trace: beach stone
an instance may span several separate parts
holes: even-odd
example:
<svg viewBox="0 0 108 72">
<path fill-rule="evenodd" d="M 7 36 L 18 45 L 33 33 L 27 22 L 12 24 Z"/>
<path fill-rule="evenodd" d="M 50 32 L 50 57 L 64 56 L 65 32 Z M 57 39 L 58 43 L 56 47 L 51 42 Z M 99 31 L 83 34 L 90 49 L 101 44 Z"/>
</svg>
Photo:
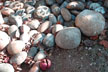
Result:
<svg viewBox="0 0 108 72">
<path fill-rule="evenodd" d="M 31 30 L 29 33 L 30 38 L 31 37 L 35 34 L 40 33 L 36 30 Z"/>
<path fill-rule="evenodd" d="M 24 23 L 21 27 L 20 25 L 20 32 L 25 33 L 29 33 L 30 29 L 30 27 L 25 24 Z"/>
<path fill-rule="evenodd" d="M 25 47 L 25 43 L 24 42 L 20 40 L 18 40 L 10 42 L 7 48 L 8 53 L 12 55 L 14 55 L 21 52 L 23 48 L 24 50 Z"/>
<path fill-rule="evenodd" d="M 43 44 L 47 47 L 53 47 L 55 43 L 54 35 L 50 33 L 48 33 L 43 40 Z"/>
<path fill-rule="evenodd" d="M 4 23 L 7 24 L 8 24 L 8 17 L 4 17 L 3 20 L 4 18 Z"/>
<path fill-rule="evenodd" d="M 105 10 L 103 6 L 102 8 L 101 6 L 97 8 L 96 7 L 95 11 L 101 13 L 101 14 L 105 14 Z"/>
<path fill-rule="evenodd" d="M 55 1 L 59 4 L 63 3 L 64 0 L 57 0 Z"/>
<path fill-rule="evenodd" d="M 51 24 L 56 24 L 57 22 L 56 16 L 54 14 L 50 14 L 49 17 L 49 21 L 53 23 Z"/>
<path fill-rule="evenodd" d="M 17 16 L 13 15 L 10 15 L 9 17 L 9 21 L 11 24 L 15 24 L 19 27 L 22 26 L 23 20 L 22 22 L 22 17 L 18 15 Z"/>
<path fill-rule="evenodd" d="M 38 48 L 36 47 L 31 47 L 28 53 L 28 57 L 32 57 L 33 58 L 36 54 L 38 50 Z"/>
<path fill-rule="evenodd" d="M 53 5 L 55 2 L 55 0 L 45 0 L 47 5 Z"/>
<path fill-rule="evenodd" d="M 35 7 L 28 5 L 28 7 L 26 7 L 26 13 L 28 14 L 32 14 L 34 12 L 35 8 Z"/>
<path fill-rule="evenodd" d="M 8 63 L 0 63 L 0 72 L 14 72 L 15 71 L 12 65 Z"/>
<path fill-rule="evenodd" d="M 62 25 L 64 23 L 64 19 L 63 19 L 62 15 L 58 15 L 57 19 L 59 23 L 60 22 Z"/>
<path fill-rule="evenodd" d="M 20 9 L 16 10 L 15 16 L 16 15 L 17 16 L 18 15 L 22 16 L 24 14 L 25 10 L 26 9 Z"/>
<path fill-rule="evenodd" d="M 53 24 L 49 21 L 45 21 L 45 22 L 41 24 L 38 28 L 38 32 L 44 32 Z"/>
<path fill-rule="evenodd" d="M 81 11 L 75 10 L 71 10 L 70 12 L 75 15 L 78 15 L 80 12 Z"/>
<path fill-rule="evenodd" d="M 66 7 L 69 9 L 82 10 L 83 10 L 85 6 L 84 5 L 82 2 L 78 1 L 73 1 L 69 3 Z"/>
<path fill-rule="evenodd" d="M 32 29 L 37 29 L 38 28 L 40 24 L 39 20 L 35 19 L 29 22 L 28 23 L 27 25 Z"/>
<path fill-rule="evenodd" d="M 27 21 L 28 19 L 32 17 L 32 15 L 30 14 L 23 13 L 26 14 L 22 16 L 23 21 Z"/>
<path fill-rule="evenodd" d="M 9 16 L 11 14 L 15 13 L 14 10 L 10 9 L 12 8 L 4 7 L 1 11 L 2 14 L 5 15 Z"/>
<path fill-rule="evenodd" d="M 98 3 L 91 3 L 89 7 L 89 9 L 93 9 L 94 10 L 99 7 L 102 6 Z"/>
<path fill-rule="evenodd" d="M 27 3 L 25 4 L 28 4 L 32 6 L 34 6 L 36 4 L 36 0 L 30 0 L 25 2 Z"/>
<path fill-rule="evenodd" d="M 0 50 L 2 50 L 9 44 L 10 40 L 10 38 L 7 33 L 6 33 L 2 31 L 0 31 Z"/>
<path fill-rule="evenodd" d="M 51 7 L 51 11 L 52 11 L 54 15 L 58 16 L 60 13 L 60 9 L 58 5 L 57 4 L 53 4 Z"/>
<path fill-rule="evenodd" d="M 3 17 L 1 13 L 1 10 L 0 13 L 0 25 L 4 23 L 4 21 Z"/>
<path fill-rule="evenodd" d="M 11 3 L 11 1 L 5 1 L 4 4 L 4 6 L 8 7 Z"/>
<path fill-rule="evenodd" d="M 41 6 L 37 7 L 37 8 L 34 12 L 34 17 L 37 18 L 43 19 L 47 19 L 50 14 L 50 9 L 46 6 Z"/>
<path fill-rule="evenodd" d="M 30 39 L 30 37 L 28 33 L 23 33 L 20 37 L 20 41 L 21 39 L 24 43 L 28 43 L 28 42 Z"/>
<path fill-rule="evenodd" d="M 108 0 L 105 0 L 104 3 L 104 5 L 107 9 L 108 7 Z"/>
<path fill-rule="evenodd" d="M 61 9 L 61 14 L 63 17 L 65 21 L 70 21 L 72 18 L 71 14 L 68 9 L 64 8 Z"/>
<path fill-rule="evenodd" d="M 73 20 L 69 21 L 65 21 L 63 25 L 67 27 L 70 27 L 75 26 L 75 21 L 71 21 Z"/>
<path fill-rule="evenodd" d="M 10 62 L 10 63 L 14 63 L 15 64 L 20 65 L 24 62 L 27 57 L 27 52 L 23 51 L 21 52 L 16 54 L 11 57 Z"/>
<path fill-rule="evenodd" d="M 46 4 L 45 0 L 40 0 L 36 2 L 35 7 L 36 8 L 40 6 L 46 6 Z"/>
<path fill-rule="evenodd" d="M 69 2 L 65 1 L 61 4 L 60 9 L 64 8 L 69 4 L 67 3 Z M 60 0 L 58 0 L 58 1 L 59 1 Z"/>
<path fill-rule="evenodd" d="M 57 24 L 53 26 L 55 27 L 52 28 L 52 33 L 55 34 L 64 28 L 63 27 L 61 24 Z"/>
<path fill-rule="evenodd" d="M 78 47 L 80 43 L 81 39 L 81 33 L 79 29 L 75 27 L 69 27 L 65 28 L 57 33 L 55 40 L 56 44 L 61 48 L 66 49 L 73 49 Z"/>
<path fill-rule="evenodd" d="M 81 32 L 87 36 L 94 36 L 100 34 L 104 29 L 105 24 L 105 20 L 103 16 L 101 16 L 103 15 L 99 13 L 91 10 L 86 10 L 82 11 L 79 15 L 77 15 L 75 22 L 76 26 L 80 28 Z"/>
</svg>

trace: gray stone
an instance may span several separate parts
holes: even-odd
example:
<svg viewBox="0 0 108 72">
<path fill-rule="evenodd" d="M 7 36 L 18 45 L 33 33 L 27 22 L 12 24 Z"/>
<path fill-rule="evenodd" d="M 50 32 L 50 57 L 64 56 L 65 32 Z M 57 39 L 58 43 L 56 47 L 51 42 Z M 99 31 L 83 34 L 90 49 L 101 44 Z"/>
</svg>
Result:
<svg viewBox="0 0 108 72">
<path fill-rule="evenodd" d="M 26 13 L 28 14 L 32 14 L 34 12 L 35 8 L 35 7 L 28 5 L 24 8 L 26 8 Z"/>
<path fill-rule="evenodd" d="M 36 47 L 31 47 L 28 53 L 28 57 L 32 57 L 33 58 L 36 54 L 38 50 L 38 48 Z"/>
<path fill-rule="evenodd" d="M 80 28 L 82 33 L 88 36 L 94 36 L 100 34 L 104 29 L 105 24 L 105 20 L 102 14 L 99 13 L 91 10 L 86 10 L 82 11 L 79 15 L 77 15 L 75 22 L 76 26 Z"/>
<path fill-rule="evenodd" d="M 20 28 L 20 32 L 23 33 L 29 33 L 30 29 L 30 27 L 25 24 L 23 24 Z"/>
<path fill-rule="evenodd" d="M 108 7 L 108 0 L 105 0 L 104 3 L 104 5 L 107 9 Z"/>
<path fill-rule="evenodd" d="M 78 47 L 80 43 L 81 39 L 81 34 L 79 29 L 74 27 L 69 27 L 65 28 L 57 33 L 55 40 L 57 45 L 61 48 L 66 49 L 73 49 Z"/>
<path fill-rule="evenodd" d="M 73 20 L 69 21 L 65 21 L 63 25 L 69 27 L 75 26 L 75 21 L 71 21 Z"/>
<path fill-rule="evenodd" d="M 46 4 L 45 0 L 40 0 L 36 2 L 35 7 L 36 8 L 40 6 L 45 6 Z"/>
<path fill-rule="evenodd" d="M 47 47 L 53 47 L 55 43 L 54 35 L 50 33 L 48 33 L 43 40 L 43 44 Z"/>
<path fill-rule="evenodd" d="M 65 1 L 61 4 L 60 9 L 64 8 L 69 4 L 67 3 L 69 2 Z"/>
<path fill-rule="evenodd" d="M 56 16 L 54 14 L 50 14 L 49 17 L 49 21 L 53 23 L 51 24 L 56 24 L 57 22 Z"/>
<path fill-rule="evenodd" d="M 8 63 L 0 63 L 0 72 L 14 72 L 15 71 L 12 65 Z"/>
<path fill-rule="evenodd" d="M 16 11 L 15 15 L 20 15 L 21 17 L 23 13 L 24 15 L 25 9 L 20 9 Z"/>
<path fill-rule="evenodd" d="M 89 9 L 93 9 L 94 10 L 99 7 L 102 6 L 98 3 L 91 3 L 89 7 Z"/>
<path fill-rule="evenodd" d="M 33 16 L 30 14 L 26 14 L 22 16 L 23 21 L 27 20 Z"/>
<path fill-rule="evenodd" d="M 105 14 L 105 10 L 103 6 L 102 8 L 101 6 L 97 8 L 96 7 L 95 11 L 101 13 L 101 14 Z"/>
<path fill-rule="evenodd" d="M 63 19 L 62 15 L 59 15 L 57 18 L 58 22 L 61 22 L 63 24 L 64 23 L 64 19 Z"/>
<path fill-rule="evenodd" d="M 9 6 L 11 3 L 11 1 L 5 1 L 4 4 L 4 6 Z"/>
<path fill-rule="evenodd" d="M 27 53 L 24 51 L 21 52 L 16 54 L 11 57 L 10 62 L 11 63 L 18 64 L 16 65 L 21 65 L 25 60 L 27 56 Z"/>
<path fill-rule="evenodd" d="M 64 8 L 61 9 L 61 14 L 63 17 L 65 21 L 70 21 L 72 17 L 71 14 L 68 9 Z"/>
<path fill-rule="evenodd" d="M 3 24 L 4 22 L 3 16 L 2 15 L 0 10 L 0 24 Z"/>
<path fill-rule="evenodd" d="M 55 1 L 59 4 L 63 3 L 64 0 L 57 0 Z"/>
<path fill-rule="evenodd" d="M 53 5 L 55 2 L 55 0 L 46 0 L 46 4 L 49 5 Z"/>
<path fill-rule="evenodd" d="M 28 33 L 23 33 L 20 37 L 20 41 L 21 39 L 24 43 L 28 43 L 30 39 L 30 37 Z"/>
</svg>

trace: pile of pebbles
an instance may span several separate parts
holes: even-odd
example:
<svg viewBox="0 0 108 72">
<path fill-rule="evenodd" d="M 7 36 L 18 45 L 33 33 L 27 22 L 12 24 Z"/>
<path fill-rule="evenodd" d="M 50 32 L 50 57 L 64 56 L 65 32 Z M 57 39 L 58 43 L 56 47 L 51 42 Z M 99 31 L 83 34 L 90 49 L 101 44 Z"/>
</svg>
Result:
<svg viewBox="0 0 108 72">
<path fill-rule="evenodd" d="M 4 1 L 0 0 L 0 52 L 0 72 L 13 72 L 17 70 L 22 70 L 15 67 L 16 65 L 19 66 L 23 63 L 27 63 L 31 65 L 40 60 L 48 57 L 48 52 L 53 49 L 56 45 L 64 49 L 72 49 L 76 48 L 80 45 L 82 33 L 83 34 L 87 36 L 92 36 L 99 35 L 104 29 L 105 23 L 105 19 L 102 15 L 106 14 L 106 10 L 108 7 L 108 0 L 103 1 L 103 0 L 56 0 L 28 0 L 30 1 L 24 0 L 17 0 L 19 1 L 13 0 L 8 0 Z M 38 72 L 38 70 L 34 69 L 34 72 Z"/>
</svg>

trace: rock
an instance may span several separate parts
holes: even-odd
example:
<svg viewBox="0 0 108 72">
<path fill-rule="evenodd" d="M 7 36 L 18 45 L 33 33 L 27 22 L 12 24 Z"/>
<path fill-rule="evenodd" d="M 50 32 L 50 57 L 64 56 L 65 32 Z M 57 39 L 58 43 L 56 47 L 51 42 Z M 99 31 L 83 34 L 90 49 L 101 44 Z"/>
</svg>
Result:
<svg viewBox="0 0 108 72">
<path fill-rule="evenodd" d="M 93 9 L 94 10 L 99 7 L 100 7 L 100 4 L 98 3 L 91 3 L 89 7 L 89 9 Z"/>
<path fill-rule="evenodd" d="M 35 8 L 32 6 L 28 5 L 28 7 L 26 7 L 26 13 L 28 14 L 32 14 L 34 12 Z"/>
<path fill-rule="evenodd" d="M 7 48 L 8 53 L 12 55 L 14 55 L 21 52 L 23 48 L 24 50 L 25 47 L 25 43 L 24 42 L 20 40 L 18 40 L 10 42 Z"/>
<path fill-rule="evenodd" d="M 55 34 L 64 28 L 63 27 L 61 24 L 57 24 L 53 26 L 55 27 L 52 28 L 52 33 Z"/>
<path fill-rule="evenodd" d="M 53 47 L 55 43 L 54 35 L 50 33 L 48 33 L 43 40 L 43 44 L 47 47 Z"/>
<path fill-rule="evenodd" d="M 67 3 L 69 2 L 65 1 L 61 4 L 60 9 L 64 8 L 69 4 Z M 61 0 L 57 0 L 59 1 Z"/>
<path fill-rule="evenodd" d="M 30 37 L 28 33 L 23 33 L 20 37 L 20 41 L 21 39 L 24 43 L 28 43 L 30 39 Z"/>
<path fill-rule="evenodd" d="M 46 4 L 49 5 L 53 5 L 55 2 L 55 0 L 46 0 Z"/>
<path fill-rule="evenodd" d="M 46 6 L 41 6 L 37 7 L 37 8 L 34 12 L 34 17 L 37 18 L 43 19 L 47 19 L 50 14 L 50 9 Z"/>
<path fill-rule="evenodd" d="M 21 65 L 25 60 L 27 56 L 27 53 L 24 51 L 21 52 L 16 54 L 11 57 L 10 62 L 11 63 L 18 64 L 16 65 Z"/>
<path fill-rule="evenodd" d="M 101 14 L 105 14 L 105 10 L 103 6 L 102 8 L 101 6 L 97 8 L 96 7 L 95 11 L 101 13 Z"/>
<path fill-rule="evenodd" d="M 16 15 L 17 16 L 18 15 L 22 16 L 24 14 L 25 10 L 26 9 L 20 9 L 16 10 L 15 16 Z"/>
<path fill-rule="evenodd" d="M 45 58 L 46 56 L 44 51 L 42 50 L 38 52 L 34 58 L 34 61 L 37 61 Z"/>
<path fill-rule="evenodd" d="M 94 36 L 100 34 L 104 29 L 105 24 L 105 20 L 103 16 L 99 13 L 91 10 L 86 10 L 82 11 L 79 15 L 77 15 L 75 22 L 76 26 L 80 28 L 83 34 L 85 34 L 87 36 Z"/>
<path fill-rule="evenodd" d="M 18 29 L 19 28 L 15 25 L 11 25 L 8 30 L 8 35 L 9 33 L 10 37 L 14 37 L 15 35 L 15 33 Z"/>
<path fill-rule="evenodd" d="M 38 50 L 38 48 L 36 47 L 31 47 L 28 53 L 28 57 L 32 57 L 33 58 L 36 54 Z"/>
<path fill-rule="evenodd" d="M 22 26 L 23 20 L 22 22 L 22 17 L 18 15 L 17 16 L 13 15 L 10 15 L 9 17 L 9 21 L 11 24 L 15 24 L 19 27 Z"/>
<path fill-rule="evenodd" d="M 73 20 L 69 21 L 65 21 L 64 23 L 64 26 L 70 27 L 75 26 L 75 21 L 71 21 Z"/>
<path fill-rule="evenodd" d="M 29 33 L 30 29 L 30 27 L 25 24 L 24 23 L 21 27 L 20 25 L 20 32 L 25 33 Z"/>
<path fill-rule="evenodd" d="M 33 35 L 38 33 L 37 30 L 32 30 L 29 32 L 29 36 L 32 37 Z"/>
<path fill-rule="evenodd" d="M 1 31 L 0 32 L 0 50 L 2 50 L 9 44 L 10 40 L 10 38 L 5 32 Z"/>
<path fill-rule="evenodd" d="M 41 24 L 38 28 L 38 32 L 44 32 L 53 24 L 49 21 L 45 21 L 45 22 Z"/>
<path fill-rule="evenodd" d="M 81 11 L 75 10 L 71 10 L 71 13 L 75 15 L 78 15 L 80 12 Z"/>
<path fill-rule="evenodd" d="M 36 8 L 40 6 L 45 6 L 46 4 L 45 0 L 40 0 L 36 2 L 35 7 Z"/>
<path fill-rule="evenodd" d="M 24 5 L 22 2 L 18 1 L 16 1 L 12 2 L 9 6 L 11 9 L 15 10 L 22 9 Z"/>
<path fill-rule="evenodd" d="M 2 14 L 5 15 L 9 16 L 9 15 L 14 13 L 14 10 L 10 9 L 12 8 L 4 7 L 1 11 Z"/>
<path fill-rule="evenodd" d="M 24 14 L 26 15 L 22 16 L 23 21 L 25 21 L 32 17 L 32 15 L 30 14 Z"/>
<path fill-rule="evenodd" d="M 5 1 L 4 4 L 5 7 L 8 7 L 11 3 L 11 1 Z"/>
<path fill-rule="evenodd" d="M 57 33 L 55 40 L 57 45 L 61 48 L 66 49 L 72 49 L 78 47 L 80 43 L 81 39 L 81 34 L 79 29 L 75 27 L 69 27 L 65 28 Z"/>
<path fill-rule="evenodd" d="M 0 63 L 0 72 L 14 72 L 15 71 L 12 65 L 8 63 Z"/>
<path fill-rule="evenodd" d="M 72 14 L 72 20 L 75 21 L 76 16 Z"/>
<path fill-rule="evenodd" d="M 30 0 L 25 2 L 27 3 L 25 4 L 28 4 L 32 6 L 34 6 L 36 4 L 36 0 Z"/>
<path fill-rule="evenodd" d="M 85 6 L 84 5 L 82 2 L 78 1 L 73 1 L 71 2 L 67 5 L 68 10 L 69 9 L 73 9 L 78 10 L 83 10 Z"/>
<path fill-rule="evenodd" d="M 65 8 L 62 8 L 61 10 L 61 14 L 63 17 L 65 21 L 70 21 L 72 17 L 70 12 Z"/>
<path fill-rule="evenodd" d="M 3 24 L 4 22 L 3 17 L 1 13 L 1 10 L 0 13 L 0 24 Z"/>
<path fill-rule="evenodd" d="M 64 0 L 57 0 L 55 1 L 59 4 L 63 3 Z"/>
<path fill-rule="evenodd" d="M 51 24 L 56 24 L 57 22 L 56 16 L 54 14 L 50 14 L 49 17 L 49 21 L 53 23 Z"/>
<path fill-rule="evenodd" d="M 39 27 L 40 23 L 37 19 L 35 19 L 31 21 L 27 24 L 31 29 L 37 29 Z"/>
<path fill-rule="evenodd" d="M 60 9 L 58 5 L 57 4 L 53 4 L 51 7 L 51 11 L 52 11 L 54 15 L 58 16 L 60 13 Z"/>
<path fill-rule="evenodd" d="M 104 3 L 104 5 L 107 9 L 108 7 L 108 0 L 105 0 Z"/>
<path fill-rule="evenodd" d="M 88 40 L 84 40 L 84 42 L 83 42 L 85 46 L 86 46 L 90 47 L 94 45 L 94 41 L 92 40 L 86 39 Z"/>
<path fill-rule="evenodd" d="M 7 24 L 8 24 L 8 17 L 4 17 L 3 20 L 4 18 L 4 23 Z"/>
<path fill-rule="evenodd" d="M 62 16 L 60 14 L 57 18 L 58 22 L 61 22 L 59 23 L 63 24 L 64 20 Z"/>
</svg>

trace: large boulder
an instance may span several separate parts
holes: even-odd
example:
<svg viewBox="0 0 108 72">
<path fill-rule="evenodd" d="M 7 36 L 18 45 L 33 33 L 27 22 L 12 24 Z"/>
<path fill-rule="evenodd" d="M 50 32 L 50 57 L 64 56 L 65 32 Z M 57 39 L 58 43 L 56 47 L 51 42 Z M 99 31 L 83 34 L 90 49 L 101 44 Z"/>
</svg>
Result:
<svg viewBox="0 0 108 72">
<path fill-rule="evenodd" d="M 79 15 L 77 15 L 75 22 L 76 26 L 80 28 L 83 34 L 85 34 L 87 36 L 94 36 L 100 34 L 104 29 L 105 24 L 105 20 L 103 16 L 101 16 L 103 15 L 99 13 L 91 10 L 86 10 L 82 11 Z"/>
<path fill-rule="evenodd" d="M 69 27 L 65 28 L 57 33 L 55 40 L 57 45 L 61 48 L 66 49 L 72 49 L 78 47 L 80 43 L 81 39 L 81 34 L 79 29 L 75 27 Z"/>
</svg>

